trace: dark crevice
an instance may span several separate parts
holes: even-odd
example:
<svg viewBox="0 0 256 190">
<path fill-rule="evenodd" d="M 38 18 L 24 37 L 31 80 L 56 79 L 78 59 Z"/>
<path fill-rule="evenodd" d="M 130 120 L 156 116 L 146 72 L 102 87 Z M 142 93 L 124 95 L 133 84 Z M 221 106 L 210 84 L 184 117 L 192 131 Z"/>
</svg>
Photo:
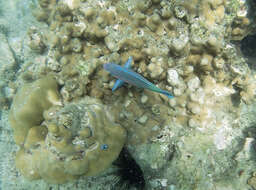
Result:
<svg viewBox="0 0 256 190">
<path fill-rule="evenodd" d="M 113 164 L 118 167 L 117 174 L 117 175 L 119 178 L 115 186 L 117 188 L 114 190 L 118 190 L 120 189 L 125 190 L 134 189 L 141 190 L 145 189 L 145 180 L 143 174 L 143 173 L 140 167 L 132 157 L 131 155 L 126 148 L 123 148 L 118 158 Z"/>
<path fill-rule="evenodd" d="M 244 56 L 249 57 L 256 58 L 256 34 L 252 35 L 249 35 L 242 39 L 241 42 L 241 50 Z"/>
<path fill-rule="evenodd" d="M 233 87 L 235 89 L 235 93 L 231 95 L 231 101 L 233 105 L 233 106 L 238 107 L 239 107 L 240 103 L 241 103 L 241 99 L 240 92 L 243 90 L 234 84 Z"/>
<path fill-rule="evenodd" d="M 255 24 L 256 14 L 255 10 L 256 6 L 256 1 L 254 0 L 248 0 L 246 1 L 247 7 L 247 11 L 248 9 L 247 15 L 246 17 L 250 20 L 250 24 L 247 29 L 249 33 L 248 35 L 244 37 L 241 41 L 235 41 L 231 42 L 234 43 L 240 50 L 240 51 L 245 58 L 247 59 L 247 63 L 251 70 L 256 70 L 256 26 Z"/>
<path fill-rule="evenodd" d="M 252 34 L 254 35 L 249 35 L 242 39 L 241 42 L 240 48 L 243 55 L 243 56 L 247 58 L 248 66 L 252 69 L 256 70 L 256 34 Z"/>
</svg>

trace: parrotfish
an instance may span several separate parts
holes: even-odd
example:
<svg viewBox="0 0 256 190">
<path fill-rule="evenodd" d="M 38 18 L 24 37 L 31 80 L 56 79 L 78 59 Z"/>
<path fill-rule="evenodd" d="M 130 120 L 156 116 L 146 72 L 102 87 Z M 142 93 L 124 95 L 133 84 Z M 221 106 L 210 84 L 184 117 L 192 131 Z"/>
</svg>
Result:
<svg viewBox="0 0 256 190">
<path fill-rule="evenodd" d="M 137 87 L 146 89 L 163 94 L 167 96 L 169 98 L 173 98 L 173 95 L 169 92 L 161 89 L 157 87 L 152 83 L 139 74 L 130 69 L 131 68 L 132 58 L 133 57 L 129 57 L 129 58 L 123 67 L 114 63 L 107 63 L 103 65 L 104 69 L 106 70 L 112 75 L 116 78 L 118 79 L 114 85 L 112 89 L 112 91 L 114 91 L 119 88 L 124 84 L 124 82 L 128 83 Z"/>
</svg>

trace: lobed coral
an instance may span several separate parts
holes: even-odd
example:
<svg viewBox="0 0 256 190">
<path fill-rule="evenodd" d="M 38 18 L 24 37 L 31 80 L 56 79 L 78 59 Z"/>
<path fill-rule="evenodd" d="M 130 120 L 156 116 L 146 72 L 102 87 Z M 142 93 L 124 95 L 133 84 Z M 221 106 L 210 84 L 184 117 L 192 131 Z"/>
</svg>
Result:
<svg viewBox="0 0 256 190">
<path fill-rule="evenodd" d="M 98 174 L 108 168 L 117 157 L 122 148 L 126 138 L 126 131 L 119 125 L 114 123 L 111 118 L 106 112 L 107 108 L 98 101 L 91 98 L 85 98 L 79 103 L 62 106 L 58 97 L 57 85 L 55 80 L 50 77 L 45 77 L 22 87 L 15 96 L 9 117 L 10 123 L 14 131 L 15 142 L 20 146 L 20 150 L 16 153 L 16 166 L 24 176 L 30 179 L 38 179 L 42 178 L 51 183 L 63 183 L 77 178 L 82 175 L 90 176 Z"/>
<path fill-rule="evenodd" d="M 33 83 L 26 84 L 18 91 L 13 100 L 9 116 L 9 121 L 11 125 L 14 130 L 14 139 L 17 145 L 23 145 L 30 129 L 35 126 L 40 125 L 43 121 L 43 112 L 49 108 L 54 105 L 62 105 L 59 98 L 59 94 L 57 90 L 57 83 L 52 77 L 48 76 L 37 81 Z"/>
</svg>

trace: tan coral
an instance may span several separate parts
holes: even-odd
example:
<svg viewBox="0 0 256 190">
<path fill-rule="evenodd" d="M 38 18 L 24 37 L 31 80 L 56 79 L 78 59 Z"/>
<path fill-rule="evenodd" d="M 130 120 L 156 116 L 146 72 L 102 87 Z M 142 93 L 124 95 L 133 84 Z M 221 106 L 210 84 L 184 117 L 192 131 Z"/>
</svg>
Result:
<svg viewBox="0 0 256 190">
<path fill-rule="evenodd" d="M 61 103 L 59 99 L 59 94 L 57 90 L 57 84 L 55 80 L 50 76 L 43 78 L 29 84 L 25 84 L 17 93 L 14 98 L 13 102 L 9 116 L 9 121 L 14 131 L 14 137 L 16 144 L 21 145 L 25 142 L 26 137 L 30 128 L 37 125 L 40 125 L 43 120 L 43 114 L 44 110 L 49 109 L 53 105 L 60 105 Z"/>
<path fill-rule="evenodd" d="M 123 146 L 126 138 L 126 131 L 119 125 L 114 123 L 111 117 L 106 114 L 107 107 L 103 106 L 99 101 L 91 98 L 85 98 L 84 101 L 77 104 L 70 104 L 56 110 L 52 109 L 48 114 L 44 114 L 46 117 L 43 126 L 37 126 L 30 129 L 26 138 L 25 145 L 17 154 L 16 161 L 16 165 L 23 175 L 29 179 L 35 179 L 42 178 L 47 181 L 53 183 L 63 183 L 77 178 L 82 175 L 89 176 L 98 174 L 108 168 L 117 157 Z M 52 117 L 48 116 L 51 112 L 54 116 Z"/>
<path fill-rule="evenodd" d="M 252 176 L 249 178 L 247 182 L 251 187 L 256 188 L 256 172 L 253 172 Z"/>
</svg>

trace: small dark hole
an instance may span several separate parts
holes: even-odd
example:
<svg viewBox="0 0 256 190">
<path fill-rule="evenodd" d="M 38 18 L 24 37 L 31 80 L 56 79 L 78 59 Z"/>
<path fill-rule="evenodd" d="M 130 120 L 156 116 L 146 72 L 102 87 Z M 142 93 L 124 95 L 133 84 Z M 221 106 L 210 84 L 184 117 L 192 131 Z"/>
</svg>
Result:
<svg viewBox="0 0 256 190">
<path fill-rule="evenodd" d="M 145 182 L 144 178 L 143 173 L 140 167 L 132 157 L 131 155 L 126 148 L 123 148 L 118 158 L 113 164 L 117 166 L 119 169 L 117 170 L 117 174 L 119 177 L 120 178 L 116 185 L 116 188 L 119 189 L 124 189 L 128 190 L 132 188 L 134 189 L 134 188 L 138 190 L 143 190 L 145 187 Z"/>
</svg>

